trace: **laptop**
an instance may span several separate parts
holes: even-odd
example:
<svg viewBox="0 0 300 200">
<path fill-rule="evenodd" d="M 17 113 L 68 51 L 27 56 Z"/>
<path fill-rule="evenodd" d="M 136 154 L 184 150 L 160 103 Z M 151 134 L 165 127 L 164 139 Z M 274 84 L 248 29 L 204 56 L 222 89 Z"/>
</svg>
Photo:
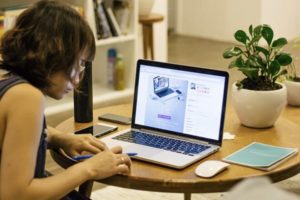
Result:
<svg viewBox="0 0 300 200">
<path fill-rule="evenodd" d="M 155 94 L 161 101 L 165 101 L 178 96 L 178 93 L 174 91 L 174 90 L 170 88 L 169 82 L 169 78 L 164 76 L 158 76 L 153 78 L 153 90 Z"/>
<path fill-rule="evenodd" d="M 101 140 L 111 147 L 118 145 L 123 146 L 123 153 L 138 153 L 132 158 L 177 169 L 182 169 L 211 154 L 219 150 L 222 144 L 224 120 L 225 115 L 228 83 L 229 76 L 227 72 L 203 68 L 167 63 L 145 60 L 138 60 L 136 68 L 136 73 L 131 128 L 123 131 L 112 134 Z M 171 88 L 177 96 L 167 101 L 160 101 L 159 92 L 166 91 Z M 165 97 L 172 93 L 164 95 Z"/>
</svg>

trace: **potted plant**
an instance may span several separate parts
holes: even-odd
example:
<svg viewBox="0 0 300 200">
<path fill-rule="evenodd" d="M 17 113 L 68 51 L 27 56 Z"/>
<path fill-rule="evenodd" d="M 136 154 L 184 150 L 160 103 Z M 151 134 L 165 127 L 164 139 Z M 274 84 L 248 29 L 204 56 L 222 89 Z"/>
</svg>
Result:
<svg viewBox="0 0 300 200">
<path fill-rule="evenodd" d="M 224 51 L 223 56 L 226 59 L 233 59 L 228 68 L 235 68 L 242 72 L 246 77 L 242 80 L 235 82 L 232 87 L 232 96 L 233 106 L 242 124 L 249 127 L 260 128 L 264 128 L 272 126 L 279 116 L 286 103 L 286 87 L 282 84 L 276 82 L 278 77 L 287 73 L 285 66 L 291 65 L 292 59 L 291 55 L 283 51 L 282 48 L 287 44 L 287 40 L 283 37 L 273 40 L 274 33 L 271 27 L 267 25 L 259 25 L 254 28 L 251 24 L 248 30 L 249 34 L 242 30 L 235 31 L 234 38 L 243 45 L 239 46 L 235 46 Z M 265 46 L 261 45 L 261 41 L 265 41 Z"/>
<path fill-rule="evenodd" d="M 300 106 L 300 76 L 298 73 L 295 63 L 293 62 L 289 67 L 288 65 L 286 79 L 284 82 L 284 83 L 287 88 L 287 100 L 289 105 L 296 106 Z M 295 47 L 299 49 L 300 49 L 300 38 L 295 41 Z"/>
</svg>

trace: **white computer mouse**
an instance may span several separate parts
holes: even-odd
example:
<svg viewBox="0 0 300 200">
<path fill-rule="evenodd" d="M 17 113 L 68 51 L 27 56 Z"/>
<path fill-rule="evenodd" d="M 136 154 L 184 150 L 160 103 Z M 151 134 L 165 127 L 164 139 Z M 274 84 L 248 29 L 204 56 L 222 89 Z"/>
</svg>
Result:
<svg viewBox="0 0 300 200">
<path fill-rule="evenodd" d="M 212 177 L 219 173 L 227 168 L 230 164 L 221 161 L 215 160 L 209 160 L 201 163 L 197 166 L 195 170 L 195 174 L 201 177 L 208 178 Z"/>
</svg>

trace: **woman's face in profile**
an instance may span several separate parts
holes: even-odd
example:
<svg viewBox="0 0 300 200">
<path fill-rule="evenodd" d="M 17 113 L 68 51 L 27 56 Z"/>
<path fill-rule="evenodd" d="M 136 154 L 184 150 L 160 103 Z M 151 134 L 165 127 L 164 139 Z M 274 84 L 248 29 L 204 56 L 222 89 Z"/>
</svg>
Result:
<svg viewBox="0 0 300 200">
<path fill-rule="evenodd" d="M 51 87 L 50 87 L 45 90 L 45 94 L 50 97 L 58 100 L 63 98 L 63 97 L 74 89 L 74 87 L 72 81 L 63 71 L 60 71 L 53 74 L 49 77 L 51 81 L 52 84 Z M 72 70 L 72 73 L 76 72 L 74 71 L 76 70 Z"/>
<path fill-rule="evenodd" d="M 86 64 L 84 53 L 83 53 L 78 61 L 76 61 L 72 68 L 72 72 L 68 75 L 63 71 L 59 71 L 52 74 L 51 74 L 49 78 L 52 84 L 51 87 L 47 88 L 44 92 L 46 95 L 50 97 L 58 100 L 63 98 L 68 93 L 73 91 L 74 87 L 75 86 L 79 83 L 83 75 L 85 67 L 85 62 Z"/>
</svg>

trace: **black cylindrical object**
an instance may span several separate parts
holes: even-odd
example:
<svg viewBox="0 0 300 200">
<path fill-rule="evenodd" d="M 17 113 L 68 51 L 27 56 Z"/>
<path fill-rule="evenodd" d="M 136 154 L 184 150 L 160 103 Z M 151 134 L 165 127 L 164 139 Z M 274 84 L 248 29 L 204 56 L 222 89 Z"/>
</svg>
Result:
<svg viewBox="0 0 300 200">
<path fill-rule="evenodd" d="M 93 94 L 92 89 L 93 91 L 92 84 L 92 62 L 85 62 L 85 67 L 83 76 L 79 84 L 77 91 L 75 89 L 74 92 L 74 116 L 75 122 L 83 123 L 92 122 L 93 120 Z"/>
</svg>

